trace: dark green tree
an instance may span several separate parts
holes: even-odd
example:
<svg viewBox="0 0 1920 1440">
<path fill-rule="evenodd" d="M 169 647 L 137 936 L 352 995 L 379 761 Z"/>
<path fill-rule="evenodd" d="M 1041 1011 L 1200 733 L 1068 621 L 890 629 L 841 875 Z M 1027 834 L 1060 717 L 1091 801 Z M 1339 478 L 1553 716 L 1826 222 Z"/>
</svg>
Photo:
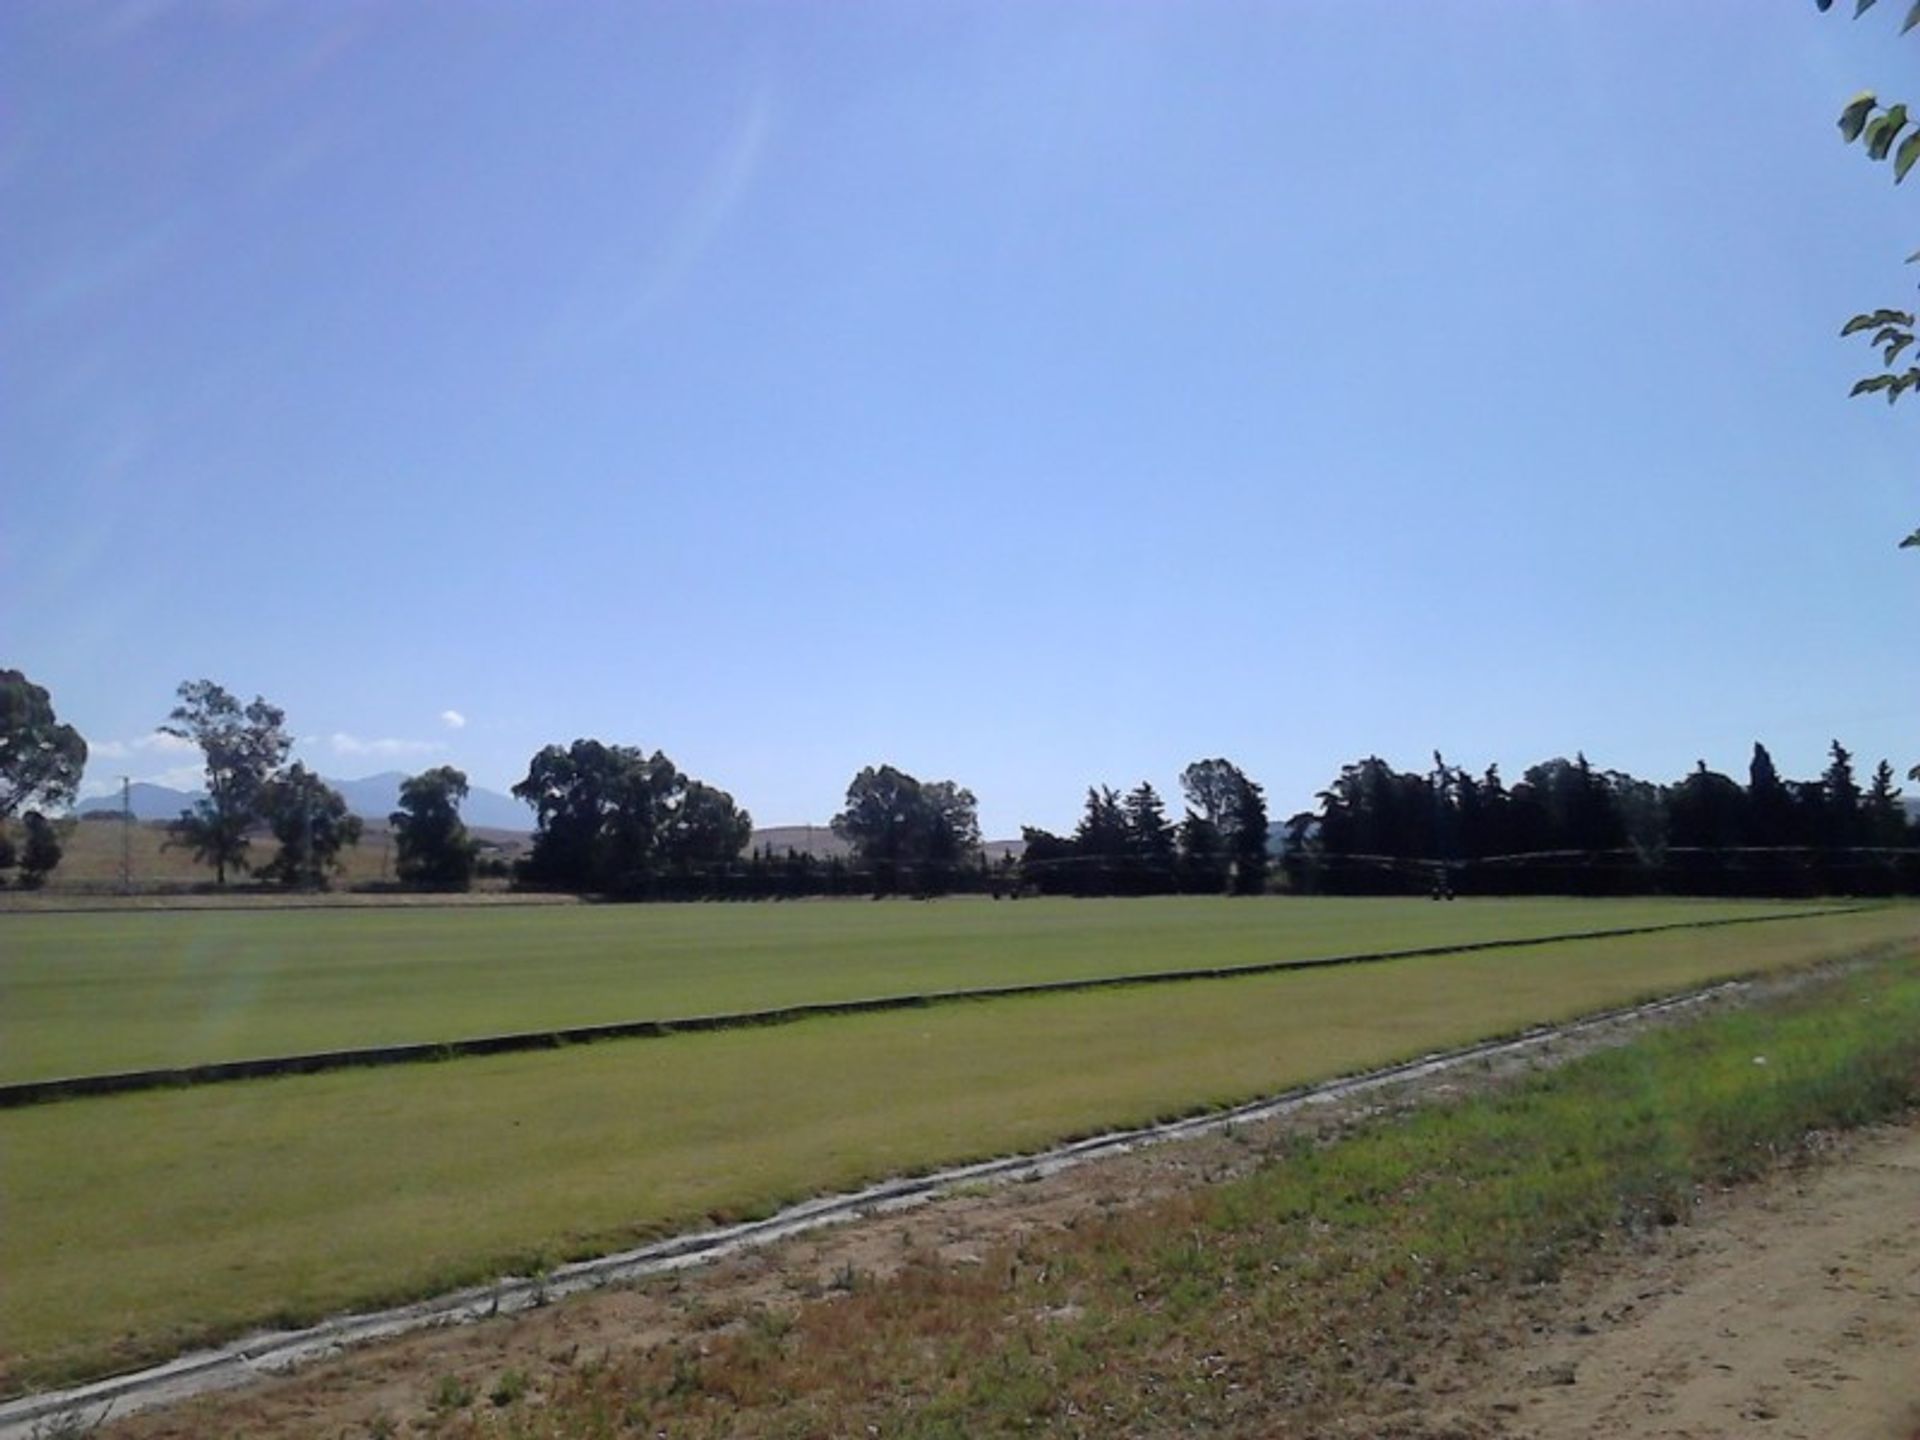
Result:
<svg viewBox="0 0 1920 1440">
<path fill-rule="evenodd" d="M 1896 847 L 1907 844 L 1909 827 L 1901 801 L 1901 792 L 1895 783 L 1894 769 L 1884 758 L 1874 770 L 1871 784 L 1862 802 L 1863 822 L 1866 840 L 1873 846 Z"/>
<path fill-rule="evenodd" d="M 61 809 L 73 802 L 89 752 L 85 741 L 73 727 L 59 722 L 46 689 L 32 682 L 19 670 L 0 669 L 0 825 L 30 806 Z"/>
<path fill-rule="evenodd" d="M 1163 801 L 1151 783 L 1144 782 L 1126 795 L 1124 802 L 1127 853 L 1136 876 L 1136 887 L 1142 891 L 1161 892 L 1174 888 L 1177 856 L 1176 828 L 1168 818 Z"/>
<path fill-rule="evenodd" d="M 1861 793 L 1853 770 L 1851 754 L 1835 739 L 1830 746 L 1830 762 L 1819 783 L 1823 843 L 1833 847 L 1847 847 L 1860 844 L 1863 837 L 1861 818 Z"/>
<path fill-rule="evenodd" d="M 1234 799 L 1231 845 L 1233 861 L 1233 891 L 1240 895 L 1259 895 L 1265 892 L 1269 863 L 1269 821 L 1263 787 L 1241 774 Z"/>
<path fill-rule="evenodd" d="M 62 850 L 54 825 L 39 810 L 28 810 L 23 817 L 24 840 L 19 853 L 20 883 L 25 888 L 39 888 L 61 860 Z"/>
<path fill-rule="evenodd" d="M 952 781 L 923 782 L 891 765 L 863 768 L 848 785 L 845 807 L 832 821 L 833 831 L 852 845 L 860 859 L 871 867 L 876 893 L 889 893 L 909 884 L 928 893 L 949 887 L 960 865 L 977 853 L 980 843 L 975 796 Z"/>
<path fill-rule="evenodd" d="M 1757 846 L 1776 847 L 1794 844 L 1794 800 L 1791 792 L 1780 776 L 1770 754 L 1764 745 L 1755 742 L 1750 763 L 1747 793 L 1748 831 L 1749 843 Z"/>
<path fill-rule="evenodd" d="M 1187 809 L 1178 827 L 1180 889 L 1187 894 L 1219 894 L 1225 890 L 1230 872 L 1230 864 L 1226 842 L 1217 825 L 1192 809 Z"/>
<path fill-rule="evenodd" d="M 1078 861 L 1073 840 L 1038 827 L 1023 826 L 1019 871 L 1022 884 L 1044 894 L 1071 893 L 1078 884 L 1074 869 Z"/>
<path fill-rule="evenodd" d="M 404 883 L 462 890 L 470 888 L 478 850 L 461 817 L 459 808 L 469 791 L 467 776 L 457 768 L 442 765 L 406 779 L 400 787 L 398 808 L 389 815 L 397 851 L 396 873 Z"/>
<path fill-rule="evenodd" d="M 1711 771 L 1701 759 L 1694 772 L 1669 790 L 1667 798 L 1668 842 L 1675 847 L 1725 849 L 1746 844 L 1748 797 L 1730 777 Z"/>
<path fill-rule="evenodd" d="M 361 818 L 351 813 L 343 796 L 299 762 L 268 781 L 260 792 L 259 811 L 278 843 L 277 854 L 260 873 L 283 884 L 317 890 L 326 887 L 332 874 L 340 868 L 340 851 L 359 842 L 363 829 Z"/>
<path fill-rule="evenodd" d="M 689 780 L 677 803 L 668 814 L 660 840 L 665 864 L 685 874 L 715 873 L 735 863 L 751 839 L 753 825 L 751 815 L 736 804 L 731 794 L 697 780 Z"/>
<path fill-rule="evenodd" d="M 178 703 L 159 731 L 194 742 L 203 753 L 208 794 L 169 826 L 175 843 L 191 846 L 198 859 L 215 865 L 218 883 L 224 886 L 229 868 L 245 869 L 249 829 L 260 817 L 260 804 L 266 783 L 284 761 L 293 741 L 285 732 L 285 712 L 258 697 L 244 707 L 224 688 L 208 680 L 183 682 L 178 689 Z"/>
<path fill-rule="evenodd" d="M 1097 894 L 1125 893 L 1131 886 L 1130 839 L 1127 816 L 1117 792 L 1109 786 L 1088 788 L 1083 815 L 1074 833 L 1073 842 L 1080 893 Z"/>
<path fill-rule="evenodd" d="M 1231 888 L 1238 894 L 1253 894 L 1265 888 L 1268 850 L 1268 820 L 1263 791 L 1235 765 L 1221 757 L 1193 762 L 1182 772 L 1181 781 L 1190 820 L 1199 824 L 1183 828 L 1183 836 L 1202 846 L 1218 836 L 1220 852 L 1231 867 Z"/>
<path fill-rule="evenodd" d="M 513 794 L 535 806 L 536 832 L 525 874 L 535 883 L 632 896 L 648 892 L 662 862 L 660 838 L 687 782 L 663 752 L 649 756 L 637 748 L 580 738 L 567 747 L 548 745 L 532 758 L 527 777 L 513 787 Z"/>
</svg>

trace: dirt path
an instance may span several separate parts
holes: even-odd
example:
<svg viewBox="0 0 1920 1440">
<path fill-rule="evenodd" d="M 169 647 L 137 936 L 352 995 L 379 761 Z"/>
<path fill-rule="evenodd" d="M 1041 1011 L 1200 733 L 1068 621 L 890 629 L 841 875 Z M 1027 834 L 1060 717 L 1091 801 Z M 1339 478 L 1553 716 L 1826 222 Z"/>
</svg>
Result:
<svg viewBox="0 0 1920 1440">
<path fill-rule="evenodd" d="M 1564 1284 L 1531 1319 L 1547 1330 L 1510 1349 L 1453 1400 L 1487 1432 L 1514 1437 L 1596 1437 L 1600 1440 L 1714 1440 L 1762 1436 L 1838 1440 L 1920 1440 L 1920 1126 L 1850 1140 L 1830 1162 L 1712 1202 L 1699 1218 L 1647 1249 Z"/>
</svg>

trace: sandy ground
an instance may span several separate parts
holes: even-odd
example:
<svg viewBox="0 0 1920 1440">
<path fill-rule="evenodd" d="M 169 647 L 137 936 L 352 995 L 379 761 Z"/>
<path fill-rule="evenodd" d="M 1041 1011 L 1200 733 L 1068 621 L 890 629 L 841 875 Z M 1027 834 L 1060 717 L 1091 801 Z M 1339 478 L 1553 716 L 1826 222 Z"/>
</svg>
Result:
<svg viewBox="0 0 1920 1440">
<path fill-rule="evenodd" d="M 1617 1254 L 1539 1297 L 1532 1309 L 1535 1331 L 1475 1375 L 1469 1371 L 1453 1401 L 1473 1432 L 1518 1437 L 1602 1437 L 1606 1440 L 1714 1440 L 1759 1436 L 1812 1440 L 1916 1440 L 1920 1435 L 1920 1125 L 1851 1137 L 1825 1162 L 1713 1201 L 1694 1220 L 1638 1253 Z"/>
<path fill-rule="evenodd" d="M 1762 1436 L 1920 1440 L 1920 1124 L 1831 1140 L 1819 1161 L 1704 1201 L 1689 1222 L 1603 1252 L 1554 1283 L 1481 1308 L 1451 1358 L 1422 1374 L 1413 1360 L 1414 1384 L 1344 1419 L 1338 1433 L 1420 1440 L 1531 1440 L 1580 1435 L 1622 1440 Z M 292 1437 L 430 1434 L 432 1390 L 452 1376 L 483 1396 L 508 1369 L 524 1372 L 535 1388 L 581 1360 L 649 1348 L 672 1338 L 727 1332 L 758 1308 L 789 1309 L 831 1293 L 848 1273 L 879 1278 L 929 1250 L 955 1265 L 977 1264 L 994 1245 L 1240 1173 L 1301 1129 L 1322 1134 L 1358 1120 L 1362 1102 L 1345 1102 L 1263 1125 L 1139 1151 L 1026 1183 L 960 1188 L 919 1209 L 873 1216 L 673 1277 L 577 1297 L 517 1317 L 410 1335 L 250 1386 L 108 1425 L 102 1440 L 183 1440 L 204 1436 Z M 1504 1083 L 1607 1039 L 1597 1036 L 1548 1056 L 1493 1063 L 1366 1104 L 1367 1110 L 1414 1104 Z"/>
</svg>

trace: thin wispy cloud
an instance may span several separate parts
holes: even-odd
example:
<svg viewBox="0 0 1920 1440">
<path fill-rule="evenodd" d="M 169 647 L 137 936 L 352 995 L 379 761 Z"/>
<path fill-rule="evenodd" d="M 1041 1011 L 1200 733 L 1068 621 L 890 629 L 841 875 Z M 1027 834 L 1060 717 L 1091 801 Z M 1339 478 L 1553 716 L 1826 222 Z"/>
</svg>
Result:
<svg viewBox="0 0 1920 1440">
<path fill-rule="evenodd" d="M 440 720 L 447 728 L 455 730 L 463 729 L 467 723 L 467 718 L 459 710 L 447 709 L 440 713 Z"/>
<path fill-rule="evenodd" d="M 579 345 L 600 343 L 630 333 L 679 290 L 749 192 L 760 170 L 775 117 L 771 89 L 763 83 L 752 94 L 720 151 L 713 156 L 700 181 L 661 234 L 615 240 L 605 258 L 588 269 L 580 285 L 550 325 L 539 350 L 547 359 L 572 359 Z"/>
</svg>

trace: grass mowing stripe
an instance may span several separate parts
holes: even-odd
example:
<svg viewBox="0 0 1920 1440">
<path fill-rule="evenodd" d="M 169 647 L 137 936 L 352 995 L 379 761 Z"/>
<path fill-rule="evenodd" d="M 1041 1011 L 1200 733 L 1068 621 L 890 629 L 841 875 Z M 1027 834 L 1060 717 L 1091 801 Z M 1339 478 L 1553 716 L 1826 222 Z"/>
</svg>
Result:
<svg viewBox="0 0 1920 1440">
<path fill-rule="evenodd" d="M 0 1391 L 36 1388 L 125 1368 L 262 1325 L 298 1325 L 341 1310 L 373 1308 L 635 1245 L 697 1224 L 765 1215 L 812 1195 L 1195 1111 L 1748 972 L 1913 938 L 1920 912 L 1894 909 L 1787 925 L 1684 932 L 1170 986 L 995 1001 L 472 1060 L 99 1098 L 0 1112 Z"/>
<path fill-rule="evenodd" d="M 556 1376 L 535 1404 L 453 1417 L 435 1432 L 452 1440 L 586 1440 L 610 1414 L 630 1433 L 883 1434 L 913 1440 L 1047 1433 L 1262 1435 L 1348 1433 L 1356 1403 L 1379 1404 L 1411 1370 L 1482 1342 L 1474 1317 L 1512 1288 L 1557 1278 L 1568 1261 L 1610 1237 L 1685 1217 L 1699 1189 L 1762 1174 L 1812 1132 L 1871 1124 L 1920 1104 L 1920 961 L 1911 955 L 1868 973 L 1577 1060 L 1516 1090 L 1380 1122 L 1329 1146 L 1294 1145 L 1248 1177 L 1006 1247 L 967 1268 L 923 1264 L 772 1324 L 749 1324 Z"/>
<path fill-rule="evenodd" d="M 789 1023 L 803 1019 L 910 1009 L 962 1001 L 1026 997 L 1119 987 L 1218 979 L 1576 941 L 1600 940 L 1684 930 L 1787 921 L 1853 913 L 1875 907 L 1855 905 L 1572 932 L 1553 936 L 1482 940 L 1413 948 L 1207 967 L 1134 972 L 1119 975 L 826 1001 L 753 1011 L 620 1021 L 548 1031 L 524 1031 L 410 1045 L 359 1048 L 136 1071 L 113 1072 L 0 1085 L 0 1109 L 57 1100 L 186 1085 L 252 1080 L 360 1067 L 414 1063 L 542 1049 L 614 1039 L 658 1039 L 667 1035 Z"/>
<path fill-rule="evenodd" d="M 1106 901 L 1059 900 L 608 906 L 262 913 L 0 916 L 0 1083 L 577 1027 L 641 1017 L 666 1019 L 851 999 L 1399 949 L 1808 908 L 1776 902 L 1524 899 L 1434 904 L 1428 900 L 1174 898 Z"/>
</svg>

